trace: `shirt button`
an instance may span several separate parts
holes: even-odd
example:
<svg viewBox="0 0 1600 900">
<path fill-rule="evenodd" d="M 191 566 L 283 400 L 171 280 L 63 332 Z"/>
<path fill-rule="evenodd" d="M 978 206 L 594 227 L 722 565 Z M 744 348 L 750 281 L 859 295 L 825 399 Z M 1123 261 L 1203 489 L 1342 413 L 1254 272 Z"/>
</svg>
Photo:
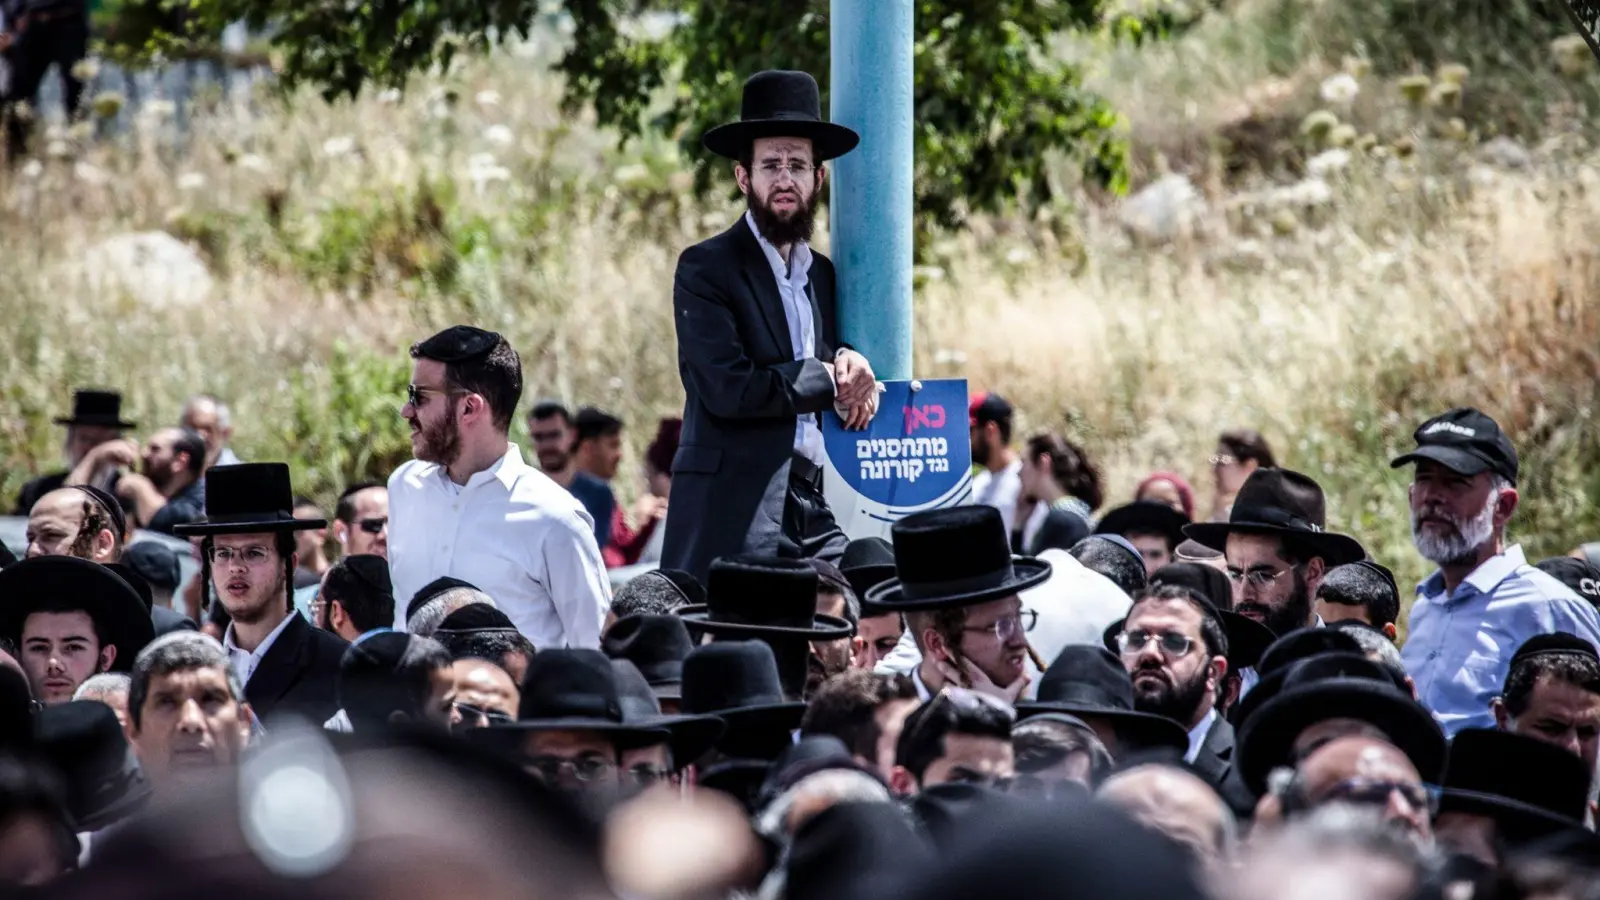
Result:
<svg viewBox="0 0 1600 900">
<path fill-rule="evenodd" d="M 1436 659 L 1439 655 L 1437 651 L 1429 653 L 1428 659 L 1431 660 Z"/>
</svg>

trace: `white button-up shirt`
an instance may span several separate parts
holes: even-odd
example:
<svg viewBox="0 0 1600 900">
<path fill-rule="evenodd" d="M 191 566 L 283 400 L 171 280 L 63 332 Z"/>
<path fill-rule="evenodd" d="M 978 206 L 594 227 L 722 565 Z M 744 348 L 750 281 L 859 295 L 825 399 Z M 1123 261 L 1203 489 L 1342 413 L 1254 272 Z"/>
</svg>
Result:
<svg viewBox="0 0 1600 900">
<path fill-rule="evenodd" d="M 489 595 L 536 648 L 598 648 L 601 627 L 610 605 L 609 583 L 595 537 L 593 521 L 579 501 L 546 475 L 524 462 L 518 445 L 509 443 L 506 455 L 491 467 L 474 474 L 464 486 L 454 484 L 443 466 L 414 460 L 399 467 L 390 478 L 389 560 L 396 604 L 396 630 L 405 630 L 404 609 L 416 592 L 438 577 L 449 576 L 468 581 Z"/>
<path fill-rule="evenodd" d="M 247 686 L 252 675 L 277 638 L 297 613 L 292 611 L 273 629 L 253 651 L 244 650 L 235 643 L 235 625 L 231 621 L 226 629 L 222 643 L 242 687 Z"/>
<path fill-rule="evenodd" d="M 807 292 L 812 255 L 806 242 L 797 240 L 792 247 L 789 261 L 785 261 L 774 246 L 761 235 L 751 213 L 747 211 L 745 219 L 770 264 L 783 305 L 794 361 L 816 357 L 815 327 L 810 298 Z M 797 416 L 795 451 L 819 466 L 824 465 L 826 454 L 821 431 L 814 416 L 806 414 Z"/>
<path fill-rule="evenodd" d="M 992 506 L 1000 511 L 1008 534 L 1014 526 L 1015 513 L 1021 490 L 1020 473 L 1023 463 L 1019 456 L 998 473 L 982 467 L 973 478 L 971 504 Z"/>
<path fill-rule="evenodd" d="M 1193 764 L 1218 716 L 1214 706 L 1194 728 L 1187 731 L 1188 747 L 1184 755 L 1185 762 Z"/>
</svg>

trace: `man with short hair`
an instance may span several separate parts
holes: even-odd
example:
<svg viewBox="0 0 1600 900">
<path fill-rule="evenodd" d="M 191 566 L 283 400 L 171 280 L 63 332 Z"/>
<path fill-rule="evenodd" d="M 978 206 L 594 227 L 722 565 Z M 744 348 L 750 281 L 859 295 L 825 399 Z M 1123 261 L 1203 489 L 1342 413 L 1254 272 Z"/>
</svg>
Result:
<svg viewBox="0 0 1600 900">
<path fill-rule="evenodd" d="M 880 584 L 895 577 L 893 546 L 881 537 L 869 537 L 851 541 L 846 547 L 838 566 L 860 605 L 860 615 L 852 648 L 852 663 L 854 667 L 872 670 L 897 650 L 905 633 L 904 617 L 897 611 L 884 609 L 868 600 L 868 593 Z M 914 652 L 914 644 L 909 649 Z"/>
<path fill-rule="evenodd" d="M 311 599 L 317 593 L 322 577 L 332 565 L 326 551 L 327 528 L 323 527 L 301 529 L 295 533 L 295 551 L 298 561 L 294 575 L 297 607 L 309 613 Z M 296 518 L 308 520 L 323 520 L 325 516 L 318 503 L 306 497 L 295 497 L 291 511 Z"/>
<path fill-rule="evenodd" d="M 609 585 L 590 516 L 573 496 L 524 462 L 519 448 L 506 438 L 522 388 L 521 360 L 500 334 L 457 325 L 412 346 L 413 376 L 401 413 L 411 425 L 414 460 L 398 467 L 389 482 L 390 515 L 389 558 L 396 596 L 411 596 L 438 576 L 470 577 L 537 647 L 597 647 L 610 599 Z M 397 615 L 396 628 L 406 625 Z"/>
<path fill-rule="evenodd" d="M 860 605 L 852 589 L 838 568 L 831 563 L 813 558 L 810 563 L 818 574 L 816 613 L 847 621 L 854 632 L 860 620 Z M 851 664 L 853 636 L 828 640 L 811 640 L 805 696 L 809 698 L 827 680 L 849 669 Z"/>
<path fill-rule="evenodd" d="M 1034 793 L 1052 796 L 1068 781 L 1091 791 L 1111 769 L 1114 763 L 1110 752 L 1089 725 L 1078 717 L 1060 713 L 1041 713 L 1018 721 L 1011 732 L 1017 779 L 1013 788 L 1022 793 Z"/>
<path fill-rule="evenodd" d="M 1187 849 L 1214 874 L 1227 875 L 1238 844 L 1238 828 L 1234 815 L 1212 787 L 1190 773 L 1172 765 L 1145 764 L 1135 766 L 1111 776 L 1097 791 L 1097 800 L 1123 811 L 1143 825 L 1172 839 Z"/>
<path fill-rule="evenodd" d="M 475 604 L 483 604 L 492 608 L 496 606 L 492 598 L 472 585 L 462 580 L 444 576 L 426 585 L 411 599 L 405 610 L 406 631 L 426 637 L 431 637 L 446 617 L 464 607 Z"/>
<path fill-rule="evenodd" d="M 579 409 L 574 418 L 575 440 L 573 450 L 573 464 L 577 470 L 609 484 L 616 476 L 621 461 L 623 448 L 621 435 L 625 424 L 621 419 L 596 407 L 588 406 Z"/>
<path fill-rule="evenodd" d="M 127 671 L 135 655 L 153 636 L 153 624 L 137 592 L 125 581 L 105 566 L 70 556 L 42 556 L 23 560 L 0 571 L 0 636 L 20 648 L 18 660 L 28 677 L 34 699 L 47 705 L 69 702 L 80 685 L 94 675 L 109 671 Z"/>
<path fill-rule="evenodd" d="M 236 765 L 249 739 L 254 717 L 227 653 L 215 639 L 197 632 L 176 632 L 159 638 L 139 653 L 133 665 L 129 690 L 129 713 L 132 743 L 141 767 L 158 791 L 184 783 L 215 768 Z"/>
<path fill-rule="evenodd" d="M 1491 702 L 1492 713 L 1498 728 L 1560 746 L 1581 757 L 1591 772 L 1595 772 L 1600 749 L 1600 656 L 1592 643 L 1566 632 L 1532 637 L 1513 653 L 1502 693 Z"/>
<path fill-rule="evenodd" d="M 1335 738 L 1308 751 L 1295 768 L 1292 776 L 1273 783 L 1273 792 L 1280 804 L 1285 820 L 1292 820 L 1328 804 L 1343 803 L 1369 807 L 1380 812 L 1391 825 L 1411 833 L 1418 841 L 1431 842 L 1432 837 L 1428 794 L 1417 768 L 1405 753 L 1389 742 L 1369 734 L 1354 734 Z"/>
<path fill-rule="evenodd" d="M 1121 659 L 1133 682 L 1135 710 L 1167 717 L 1182 725 L 1188 733 L 1188 746 L 1183 757 L 1215 785 L 1221 785 L 1230 768 L 1234 741 L 1233 729 L 1217 709 L 1222 682 L 1228 671 L 1228 637 L 1215 610 L 1184 586 L 1160 585 L 1136 598 L 1116 640 Z"/>
<path fill-rule="evenodd" d="M 129 695 L 131 687 L 131 677 L 124 673 L 112 673 L 108 672 L 92 676 L 81 684 L 73 696 L 72 700 L 90 700 L 99 702 L 111 708 L 116 715 L 126 737 L 132 742 L 131 721 L 129 714 Z"/>
<path fill-rule="evenodd" d="M 490 660 L 472 657 L 455 659 L 452 665 L 456 706 L 460 720 L 455 727 L 462 729 L 486 727 L 493 721 L 509 722 L 515 719 L 520 697 L 518 686 L 506 670 Z"/>
<path fill-rule="evenodd" d="M 332 528 L 334 537 L 344 555 L 360 555 L 367 554 L 387 558 L 388 542 L 388 488 L 381 483 L 362 482 L 350 486 L 342 493 L 337 503 Z"/>
<path fill-rule="evenodd" d="M 1419 586 L 1417 602 L 1413 605 L 1403 657 L 1423 703 L 1430 708 L 1449 734 L 1466 727 L 1493 728 L 1490 702 L 1505 682 L 1511 651 L 1535 635 L 1565 631 L 1595 643 L 1600 642 L 1600 617 L 1593 606 L 1558 581 L 1528 563 L 1520 546 L 1506 543 L 1505 530 L 1518 505 L 1518 459 L 1514 446 L 1493 419 L 1474 408 L 1455 408 L 1422 424 L 1415 433 L 1417 449 L 1394 460 L 1393 465 L 1417 464 L 1409 491 L 1413 540 L 1420 554 L 1440 567 Z"/>
<path fill-rule="evenodd" d="M 843 742 L 858 762 L 875 770 L 886 782 L 892 777 L 895 760 L 895 749 L 906 718 L 919 704 L 915 687 L 907 676 L 881 675 L 860 669 L 850 669 L 826 681 L 811 697 L 801 724 L 801 736 L 830 735 Z"/>
<path fill-rule="evenodd" d="M 514 628 L 509 618 L 499 610 L 486 604 L 470 604 L 450 614 L 432 635 L 446 650 L 453 659 L 474 658 L 485 659 L 503 668 L 518 685 L 522 684 L 530 661 L 535 654 L 535 648 L 528 639 Z"/>
<path fill-rule="evenodd" d="M 889 784 L 898 795 L 911 796 L 939 784 L 956 783 L 991 786 L 1014 775 L 1014 754 L 1010 740 L 1016 712 L 1004 702 L 992 696 L 963 688 L 947 687 L 907 716 L 896 744 L 895 763 Z"/>
<path fill-rule="evenodd" d="M 455 721 L 455 683 L 450 656 L 440 644 L 434 640 L 398 632 L 385 632 L 372 635 L 348 646 L 341 661 L 338 678 L 338 697 L 341 708 L 356 733 L 367 733 L 402 723 L 447 730 Z"/>
<path fill-rule="evenodd" d="M 1022 487 L 1021 480 L 1023 460 L 1010 446 L 1014 424 L 1014 410 L 1010 403 L 996 393 L 980 392 L 973 395 L 969 404 L 969 427 L 972 462 L 979 468 L 972 483 L 972 503 L 991 506 L 999 510 L 1008 530 L 1015 520 L 1016 510 Z"/>
<path fill-rule="evenodd" d="M 387 563 L 382 557 L 372 554 L 359 554 L 343 557 L 329 569 L 313 607 L 316 612 L 316 625 L 352 642 L 370 631 L 389 628 L 394 619 L 394 600 Z"/>
<path fill-rule="evenodd" d="M 1362 653 L 1369 659 L 1383 667 L 1395 681 L 1407 684 L 1407 690 L 1415 696 L 1414 683 L 1407 672 L 1399 649 L 1387 634 L 1358 619 L 1348 619 L 1328 623 L 1327 627 L 1350 635 L 1358 644 Z"/>
<path fill-rule="evenodd" d="M 214 395 L 202 393 L 191 396 L 186 402 L 180 416 L 179 425 L 200 435 L 207 446 L 205 469 L 221 465 L 234 465 L 242 462 L 227 445 L 233 434 L 229 407 Z"/>
<path fill-rule="evenodd" d="M 618 619 L 633 615 L 669 615 L 679 607 L 705 603 L 704 588 L 685 571 L 656 569 L 636 576 L 617 589 L 611 608 L 613 616 Z"/>
<path fill-rule="evenodd" d="M 1070 549 L 1069 554 L 1086 568 L 1107 578 L 1124 591 L 1130 598 L 1137 595 L 1146 588 L 1148 577 L 1143 555 L 1126 539 L 1118 535 L 1094 535 L 1079 542 Z"/>
<path fill-rule="evenodd" d="M 122 398 L 120 393 L 98 390 L 75 390 L 71 415 L 55 419 L 55 423 L 67 427 L 62 455 L 68 469 L 38 477 L 26 483 L 20 492 L 13 515 L 27 516 L 39 499 L 48 493 L 69 484 L 91 484 L 108 490 L 116 479 L 117 466 L 132 467 L 138 462 L 137 447 L 120 440 L 125 432 L 136 427 L 135 423 L 123 420 L 121 413 Z M 72 477 L 90 451 L 109 443 L 117 443 L 120 448 L 118 460 L 105 460 L 99 465 L 82 473 L 78 478 Z"/>
<path fill-rule="evenodd" d="M 177 428 L 166 428 L 155 433 L 143 447 L 140 473 L 124 472 L 116 483 L 116 495 L 130 507 L 135 520 L 150 530 L 171 534 L 175 526 L 197 520 L 203 513 L 203 487 L 205 448 L 203 439 L 193 431 Z"/>
<path fill-rule="evenodd" d="M 701 141 L 708 150 L 735 163 L 733 173 L 748 209 L 728 231 L 686 249 L 678 260 L 673 290 L 679 369 L 686 395 L 680 446 L 673 461 L 672 513 L 667 520 L 661 563 L 705 579 L 713 559 L 740 554 L 837 560 L 847 542 L 822 493 L 822 475 L 826 454 L 818 415 L 832 408 L 843 417 L 846 429 L 864 429 L 878 409 L 877 383 L 865 356 L 838 341 L 834 265 L 810 247 L 815 213 L 828 173 L 822 163 L 851 151 L 860 139 L 853 130 L 821 119 L 820 90 L 810 74 L 792 71 L 763 71 L 744 84 L 740 120 L 708 130 Z"/>
<path fill-rule="evenodd" d="M 1319 624 L 1313 601 L 1329 569 L 1365 558 L 1365 551 L 1353 537 L 1326 531 L 1326 508 L 1323 490 L 1311 477 L 1285 469 L 1262 467 L 1250 472 L 1230 507 L 1228 521 L 1188 524 L 1183 534 L 1201 544 L 1224 552 L 1233 589 L 1234 611 L 1260 622 L 1280 637 L 1294 630 Z"/>
<path fill-rule="evenodd" d="M 579 500 L 594 521 L 597 542 L 604 549 L 616 507 L 615 496 L 606 482 L 577 467 L 574 451 L 577 441 L 573 418 L 566 406 L 553 400 L 537 402 L 530 410 L 527 421 L 530 443 L 541 471 Z"/>
<path fill-rule="evenodd" d="M 1316 595 L 1316 613 L 1326 625 L 1347 620 L 1357 620 L 1377 629 L 1392 641 L 1396 639 L 1400 604 L 1398 591 L 1392 572 L 1375 561 L 1363 560 L 1333 568 L 1319 586 Z"/>
</svg>

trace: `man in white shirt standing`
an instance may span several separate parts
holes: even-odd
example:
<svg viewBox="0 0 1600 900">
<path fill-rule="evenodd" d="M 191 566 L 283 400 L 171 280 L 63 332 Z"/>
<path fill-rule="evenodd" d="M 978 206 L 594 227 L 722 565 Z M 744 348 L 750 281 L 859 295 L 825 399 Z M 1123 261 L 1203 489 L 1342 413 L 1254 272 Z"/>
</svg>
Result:
<svg viewBox="0 0 1600 900">
<path fill-rule="evenodd" d="M 981 468 L 974 478 L 972 488 L 972 504 L 993 506 L 999 510 L 1008 528 L 1015 522 L 1016 509 L 1022 486 L 1021 477 L 1023 461 L 1010 446 L 1014 416 L 1013 406 L 998 394 L 980 392 L 972 397 L 969 407 L 969 422 L 972 461 Z"/>
<path fill-rule="evenodd" d="M 518 354 L 499 334 L 467 326 L 453 326 L 412 347 L 413 373 L 402 415 L 410 422 L 414 459 L 395 470 L 389 481 L 389 559 L 395 596 L 409 597 L 442 575 L 467 580 L 488 594 L 538 650 L 563 647 L 597 648 L 610 601 L 609 586 L 589 515 L 572 495 L 523 459 L 520 448 L 507 437 L 523 387 Z M 397 610 L 395 628 L 404 630 L 405 622 Z"/>
</svg>

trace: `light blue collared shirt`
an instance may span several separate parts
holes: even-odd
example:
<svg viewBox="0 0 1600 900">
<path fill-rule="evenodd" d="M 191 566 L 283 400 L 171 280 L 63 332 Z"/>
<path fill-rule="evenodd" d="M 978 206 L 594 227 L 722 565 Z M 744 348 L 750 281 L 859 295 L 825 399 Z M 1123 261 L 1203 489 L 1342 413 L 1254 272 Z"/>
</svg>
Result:
<svg viewBox="0 0 1600 900">
<path fill-rule="evenodd" d="M 1490 702 L 1502 693 L 1512 655 L 1529 637 L 1565 630 L 1600 646 L 1600 618 L 1594 607 L 1554 578 L 1528 564 L 1520 546 L 1513 545 L 1482 564 L 1446 596 L 1442 573 L 1437 571 L 1419 585 L 1402 658 L 1416 688 L 1419 701 L 1431 711 L 1449 736 L 1465 728 L 1495 728 Z"/>
</svg>

